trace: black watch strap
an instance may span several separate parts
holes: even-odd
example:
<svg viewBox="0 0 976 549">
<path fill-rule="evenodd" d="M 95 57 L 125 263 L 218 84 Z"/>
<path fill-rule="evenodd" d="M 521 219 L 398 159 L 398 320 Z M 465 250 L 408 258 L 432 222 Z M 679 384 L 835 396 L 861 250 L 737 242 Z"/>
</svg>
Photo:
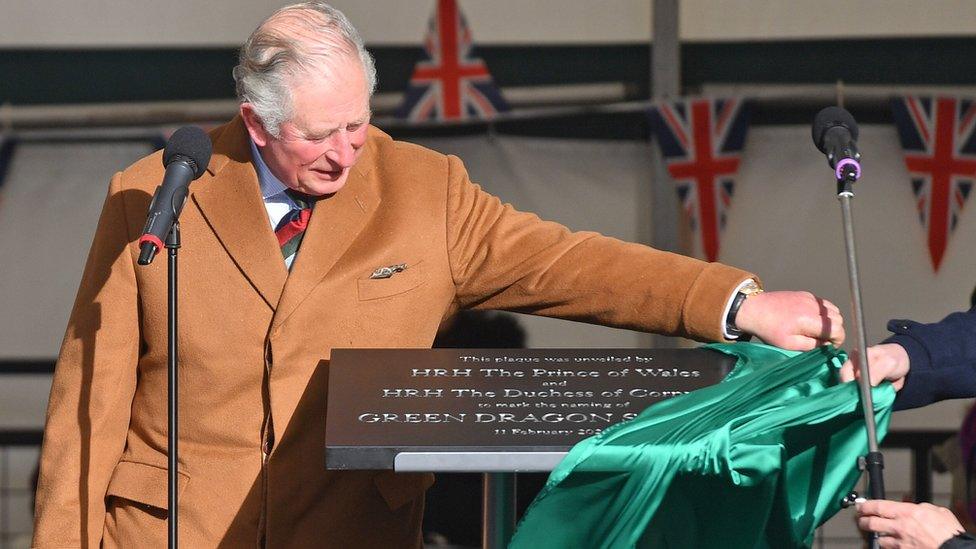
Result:
<svg viewBox="0 0 976 549">
<path fill-rule="evenodd" d="M 942 544 L 938 549 L 972 549 L 976 548 L 976 537 L 968 533 L 964 532 L 951 538 Z"/>
<path fill-rule="evenodd" d="M 726 318 L 726 332 L 730 335 L 736 338 L 742 338 L 744 332 L 738 328 L 735 321 L 742 304 L 748 296 L 748 295 L 740 291 L 735 295 L 728 314 Z"/>
</svg>

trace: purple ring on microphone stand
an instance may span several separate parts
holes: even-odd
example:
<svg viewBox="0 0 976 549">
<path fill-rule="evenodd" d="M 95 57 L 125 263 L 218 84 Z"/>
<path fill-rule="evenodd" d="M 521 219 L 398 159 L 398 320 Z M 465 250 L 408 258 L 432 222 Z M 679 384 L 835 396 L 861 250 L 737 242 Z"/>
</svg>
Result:
<svg viewBox="0 0 976 549">
<path fill-rule="evenodd" d="M 846 158 L 837 163 L 835 172 L 836 178 L 839 180 L 843 179 L 843 168 L 849 165 L 853 165 L 855 170 L 854 177 L 855 180 L 859 179 L 861 175 L 861 168 L 859 164 L 856 160 L 850 158 Z"/>
</svg>

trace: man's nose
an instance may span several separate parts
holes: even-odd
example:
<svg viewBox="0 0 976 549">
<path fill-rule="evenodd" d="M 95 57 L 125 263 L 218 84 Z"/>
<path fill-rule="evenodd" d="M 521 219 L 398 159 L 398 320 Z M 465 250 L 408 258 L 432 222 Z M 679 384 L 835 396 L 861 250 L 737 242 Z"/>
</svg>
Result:
<svg viewBox="0 0 976 549">
<path fill-rule="evenodd" d="M 326 158 L 344 168 L 351 167 L 355 162 L 355 149 L 352 144 L 350 138 L 350 133 L 347 131 L 338 131 L 333 138 L 330 149 L 326 153 Z"/>
</svg>

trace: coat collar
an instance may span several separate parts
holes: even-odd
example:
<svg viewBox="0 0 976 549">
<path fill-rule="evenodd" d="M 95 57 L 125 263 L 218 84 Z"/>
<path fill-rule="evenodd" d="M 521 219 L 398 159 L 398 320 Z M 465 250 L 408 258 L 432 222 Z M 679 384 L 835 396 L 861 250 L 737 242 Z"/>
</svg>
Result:
<svg viewBox="0 0 976 549">
<path fill-rule="evenodd" d="M 224 248 L 244 275 L 272 309 L 276 307 L 288 273 L 282 261 L 272 261 L 280 256 L 280 249 L 272 231 L 260 192 L 257 176 L 251 160 L 247 136 L 242 120 L 239 116 L 213 133 L 214 149 L 208 168 L 211 177 L 196 184 L 191 196 Z"/>
<path fill-rule="evenodd" d="M 243 120 L 238 115 L 229 123 L 213 132 L 214 150 L 208 169 L 210 179 L 196 185 L 191 196 L 224 248 L 247 279 L 272 309 L 276 309 L 274 325 L 282 323 L 329 272 L 362 230 L 379 205 L 380 199 L 378 184 L 371 168 L 375 161 L 375 131 L 372 127 L 364 152 L 352 170 L 343 189 L 331 196 L 317 202 L 291 272 L 286 269 L 262 199 Z"/>
<path fill-rule="evenodd" d="M 346 184 L 335 194 L 317 201 L 290 274 L 287 278 L 274 320 L 274 327 L 282 324 L 315 287 L 332 269 L 364 229 L 368 221 L 376 212 L 380 203 L 379 183 L 372 169 L 375 156 L 375 146 L 372 139 L 368 139 L 363 153 L 349 174 Z"/>
</svg>

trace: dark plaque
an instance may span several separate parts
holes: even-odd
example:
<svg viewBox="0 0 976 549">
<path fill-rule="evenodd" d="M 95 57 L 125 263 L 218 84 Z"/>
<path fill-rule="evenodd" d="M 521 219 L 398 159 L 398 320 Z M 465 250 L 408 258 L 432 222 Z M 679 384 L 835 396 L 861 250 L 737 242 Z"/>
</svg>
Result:
<svg viewBox="0 0 976 549">
<path fill-rule="evenodd" d="M 565 452 L 576 443 L 616 423 L 626 421 L 656 402 L 719 382 L 735 363 L 734 357 L 706 349 L 434 349 L 334 349 L 329 370 L 328 415 L 326 425 L 326 466 L 331 469 L 391 469 L 399 454 L 532 453 Z"/>
</svg>

